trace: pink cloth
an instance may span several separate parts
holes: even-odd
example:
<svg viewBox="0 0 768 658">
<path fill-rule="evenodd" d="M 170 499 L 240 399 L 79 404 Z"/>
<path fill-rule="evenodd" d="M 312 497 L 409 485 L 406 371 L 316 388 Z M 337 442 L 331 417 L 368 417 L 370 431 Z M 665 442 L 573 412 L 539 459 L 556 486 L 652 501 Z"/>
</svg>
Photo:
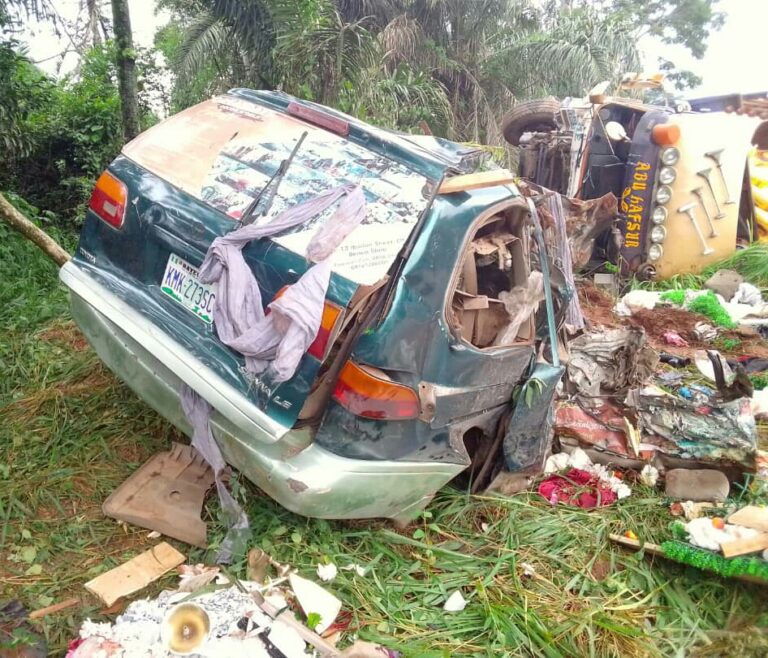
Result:
<svg viewBox="0 0 768 658">
<path fill-rule="evenodd" d="M 564 475 L 550 475 L 541 482 L 537 492 L 553 505 L 560 503 L 586 508 L 593 508 L 599 506 L 607 506 L 617 501 L 617 496 L 608 485 L 600 481 L 595 475 L 580 469 L 571 469 Z"/>
</svg>

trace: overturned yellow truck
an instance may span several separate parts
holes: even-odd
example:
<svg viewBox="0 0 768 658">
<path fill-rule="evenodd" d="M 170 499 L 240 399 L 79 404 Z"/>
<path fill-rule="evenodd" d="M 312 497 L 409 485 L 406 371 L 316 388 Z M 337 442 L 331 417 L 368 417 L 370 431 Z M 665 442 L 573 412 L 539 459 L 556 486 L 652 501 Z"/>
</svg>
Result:
<svg viewBox="0 0 768 658">
<path fill-rule="evenodd" d="M 618 198 L 618 211 L 613 226 L 596 237 L 593 259 L 616 263 L 624 274 L 659 280 L 679 274 L 695 273 L 733 253 L 739 247 L 768 235 L 768 100 L 751 100 L 747 111 L 740 107 L 717 108 L 713 111 L 693 111 L 687 102 L 673 107 L 649 105 L 630 98 L 593 96 L 587 99 L 559 101 L 553 98 L 518 103 L 503 119 L 505 139 L 519 148 L 519 176 L 574 199 L 596 199 L 611 193 Z"/>
</svg>

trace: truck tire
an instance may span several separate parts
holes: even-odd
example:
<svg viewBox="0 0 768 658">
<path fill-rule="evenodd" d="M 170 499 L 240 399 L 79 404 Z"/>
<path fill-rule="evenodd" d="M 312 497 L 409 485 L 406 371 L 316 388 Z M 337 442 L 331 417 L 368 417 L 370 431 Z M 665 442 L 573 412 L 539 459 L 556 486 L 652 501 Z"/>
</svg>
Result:
<svg viewBox="0 0 768 658">
<path fill-rule="evenodd" d="M 514 146 L 518 146 L 521 136 L 526 132 L 546 132 L 556 128 L 554 116 L 560 109 L 560 102 L 553 97 L 519 102 L 509 111 L 505 115 L 502 120 L 502 128 L 505 139 Z"/>
</svg>

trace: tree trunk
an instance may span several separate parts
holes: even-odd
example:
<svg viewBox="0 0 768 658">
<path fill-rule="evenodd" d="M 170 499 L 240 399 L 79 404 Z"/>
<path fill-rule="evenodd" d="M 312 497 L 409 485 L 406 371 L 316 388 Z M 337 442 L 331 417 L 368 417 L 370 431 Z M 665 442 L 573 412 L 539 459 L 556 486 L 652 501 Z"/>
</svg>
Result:
<svg viewBox="0 0 768 658">
<path fill-rule="evenodd" d="M 117 53 L 116 58 L 122 113 L 123 134 L 125 141 L 129 141 L 140 133 L 137 93 L 137 80 L 135 56 L 128 4 L 128 0 L 111 0 L 113 17 L 113 24 Z"/>
<path fill-rule="evenodd" d="M 60 267 L 72 257 L 51 237 L 22 214 L 0 193 L 0 218 L 13 228 L 35 244 Z"/>
<path fill-rule="evenodd" d="M 93 46 L 103 43 L 99 32 L 100 10 L 99 3 L 95 0 L 87 0 L 87 9 L 88 23 L 87 30 L 90 34 Z"/>
</svg>

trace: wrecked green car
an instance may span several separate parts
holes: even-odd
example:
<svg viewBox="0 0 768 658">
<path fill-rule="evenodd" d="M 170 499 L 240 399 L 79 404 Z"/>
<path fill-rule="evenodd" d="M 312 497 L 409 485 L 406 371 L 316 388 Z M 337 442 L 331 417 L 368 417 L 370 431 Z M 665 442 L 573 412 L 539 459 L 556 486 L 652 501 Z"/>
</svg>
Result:
<svg viewBox="0 0 768 658">
<path fill-rule="evenodd" d="M 466 471 L 477 484 L 487 484 L 499 473 L 539 469 L 548 446 L 551 399 L 562 372 L 555 350 L 539 350 L 543 339 L 552 345 L 556 328 L 548 265 L 535 211 L 513 185 L 494 181 L 494 171 L 475 174 L 483 153 L 439 139 L 398 134 L 376 128 L 326 108 L 278 93 L 237 89 L 171 117 L 130 142 L 99 179 L 89 205 L 77 252 L 59 275 L 70 292 L 73 317 L 104 362 L 146 402 L 186 434 L 192 429 L 180 403 L 180 388 L 186 384 L 211 406 L 210 427 L 226 460 L 285 507 L 302 515 L 335 519 L 377 517 L 405 519 L 416 515 L 442 486 Z M 273 219 L 340 187 L 363 189 L 365 208 L 361 222 L 332 250 L 327 288 L 320 297 L 317 332 L 285 382 L 248 369 L 245 356 L 221 339 L 221 288 L 202 280 L 199 269 L 215 240 L 245 226 L 266 227 L 269 237 L 251 240 L 241 254 L 259 287 L 266 317 L 313 265 L 307 253 L 314 236 L 336 217 L 333 205 L 277 234 L 268 230 Z M 536 288 L 535 304 L 519 304 L 523 292 Z M 231 289 L 228 304 L 238 311 Z M 552 351 L 551 364 L 541 356 Z"/>
</svg>

